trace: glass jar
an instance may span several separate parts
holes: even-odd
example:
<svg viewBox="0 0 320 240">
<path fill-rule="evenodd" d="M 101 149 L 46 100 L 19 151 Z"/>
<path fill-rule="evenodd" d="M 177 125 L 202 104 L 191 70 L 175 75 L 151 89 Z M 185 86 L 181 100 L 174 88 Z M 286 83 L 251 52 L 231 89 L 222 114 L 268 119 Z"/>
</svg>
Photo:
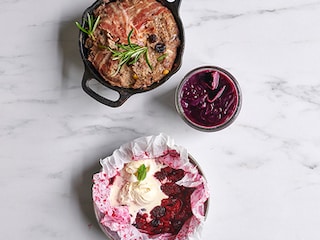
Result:
<svg viewBox="0 0 320 240">
<path fill-rule="evenodd" d="M 175 99 L 175 103 L 177 111 L 185 122 L 194 128 L 198 130 L 211 132 L 223 129 L 230 125 L 237 117 L 241 108 L 242 97 L 239 85 L 236 79 L 227 71 L 219 67 L 213 66 L 202 66 L 190 71 L 183 79 L 176 90 Z"/>
</svg>

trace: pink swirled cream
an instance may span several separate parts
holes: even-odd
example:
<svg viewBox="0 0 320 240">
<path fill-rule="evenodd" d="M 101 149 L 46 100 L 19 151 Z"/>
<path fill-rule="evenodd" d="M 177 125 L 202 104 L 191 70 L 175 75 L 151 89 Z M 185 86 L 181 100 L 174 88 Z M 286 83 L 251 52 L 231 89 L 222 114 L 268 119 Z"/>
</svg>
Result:
<svg viewBox="0 0 320 240">
<path fill-rule="evenodd" d="M 93 177 L 94 182 L 92 191 L 95 210 L 100 225 L 106 234 L 113 239 L 190 239 L 196 239 L 204 222 L 207 209 L 209 195 L 206 181 L 195 162 L 183 147 L 177 147 L 169 136 L 161 135 L 139 138 L 122 146 L 110 156 L 101 160 L 102 170 Z"/>
</svg>

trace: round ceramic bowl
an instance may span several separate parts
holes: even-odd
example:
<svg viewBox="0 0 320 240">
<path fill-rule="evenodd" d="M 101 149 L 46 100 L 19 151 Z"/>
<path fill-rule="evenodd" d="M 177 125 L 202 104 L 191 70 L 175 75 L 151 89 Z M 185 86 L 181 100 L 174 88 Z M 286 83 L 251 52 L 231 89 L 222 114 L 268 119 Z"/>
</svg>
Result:
<svg viewBox="0 0 320 240">
<path fill-rule="evenodd" d="M 100 228 L 107 237 L 108 239 L 113 240 L 121 240 L 117 232 L 113 231 L 109 228 L 101 223 L 101 219 L 103 218 L 103 215 L 99 210 L 96 204 L 93 201 L 93 205 L 96 218 Z M 206 179 L 201 168 L 200 167 L 197 161 L 189 154 L 188 157 L 190 162 L 197 168 L 199 173 Z M 204 204 L 204 215 L 205 219 L 207 218 L 209 206 L 209 199 L 211 198 L 208 198 Z"/>
<path fill-rule="evenodd" d="M 202 66 L 190 71 L 183 79 L 176 90 L 175 103 L 178 113 L 187 124 L 196 129 L 202 131 L 211 132 L 221 130 L 232 124 L 240 112 L 242 97 L 240 87 L 235 77 L 225 70 L 219 67 L 213 66 Z"/>
</svg>

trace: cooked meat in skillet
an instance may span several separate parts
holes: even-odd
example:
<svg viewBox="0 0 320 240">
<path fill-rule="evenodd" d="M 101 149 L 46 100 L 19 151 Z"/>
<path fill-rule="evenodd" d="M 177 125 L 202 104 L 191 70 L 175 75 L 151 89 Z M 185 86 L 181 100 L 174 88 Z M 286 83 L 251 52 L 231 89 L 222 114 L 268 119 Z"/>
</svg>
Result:
<svg viewBox="0 0 320 240">
<path fill-rule="evenodd" d="M 176 57 L 178 45 L 180 44 L 178 27 L 170 10 L 155 0 L 120 0 L 110 2 L 106 1 L 93 11 L 96 18 L 100 15 L 100 21 L 94 33 L 94 39 L 88 38 L 86 46 L 89 50 L 89 60 L 104 79 L 114 86 L 137 89 L 140 88 L 145 88 L 161 80 L 164 76 L 170 72 Z M 121 46 L 129 46 L 128 38 L 132 45 L 145 49 L 145 53 L 135 60 L 131 58 L 119 68 L 120 60 L 115 58 L 113 52 L 121 52 L 125 51 Z"/>
</svg>

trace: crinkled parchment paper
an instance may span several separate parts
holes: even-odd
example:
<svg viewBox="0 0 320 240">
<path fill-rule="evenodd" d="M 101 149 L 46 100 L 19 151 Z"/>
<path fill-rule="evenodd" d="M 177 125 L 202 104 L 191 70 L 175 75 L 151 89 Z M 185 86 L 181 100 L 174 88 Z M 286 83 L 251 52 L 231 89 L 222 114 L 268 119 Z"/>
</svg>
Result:
<svg viewBox="0 0 320 240">
<path fill-rule="evenodd" d="M 144 239 L 159 239 L 180 240 L 184 239 L 195 240 L 201 240 L 201 232 L 205 218 L 206 205 L 209 195 L 207 184 L 205 178 L 200 174 L 196 165 L 190 162 L 188 153 L 186 149 L 180 146 L 175 145 L 173 139 L 164 134 L 153 136 L 141 137 L 121 146 L 120 148 L 114 151 L 112 155 L 100 160 L 102 168 L 101 172 L 94 174 L 93 179 L 94 182 L 92 190 L 94 205 L 99 223 L 106 233 L 111 231 L 117 233 L 120 239 L 131 240 Z M 110 191 L 109 179 L 115 176 L 124 166 L 128 162 L 143 159 L 152 159 L 176 169 L 182 169 L 186 172 L 185 176 L 176 183 L 187 187 L 192 187 L 196 188 L 191 197 L 191 205 L 193 216 L 185 223 L 180 231 L 177 235 L 173 236 L 169 234 L 163 234 L 151 236 L 140 232 L 137 228 L 130 224 L 130 218 L 129 211 L 127 206 L 121 206 L 115 207 L 111 206 L 109 201 Z"/>
</svg>

